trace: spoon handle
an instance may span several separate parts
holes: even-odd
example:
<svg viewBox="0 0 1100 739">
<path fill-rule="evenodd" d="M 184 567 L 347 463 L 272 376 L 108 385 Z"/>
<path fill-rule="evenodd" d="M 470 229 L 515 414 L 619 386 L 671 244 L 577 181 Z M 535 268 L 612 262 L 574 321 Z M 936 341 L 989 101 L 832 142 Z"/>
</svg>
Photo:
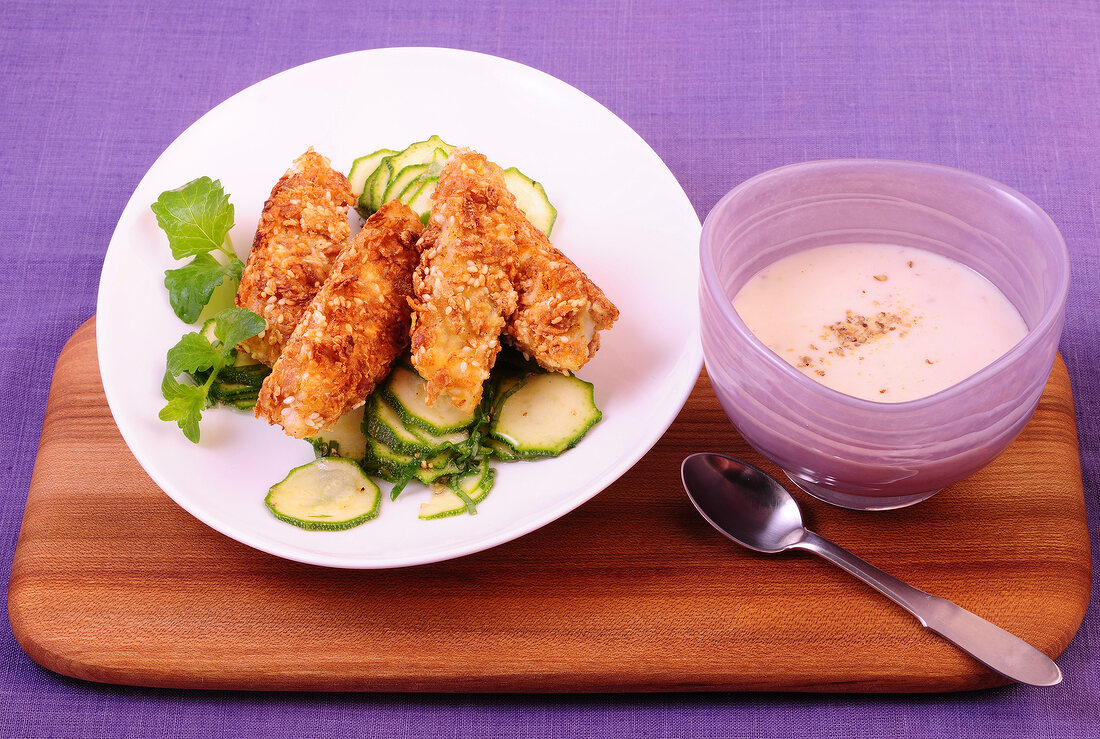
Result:
<svg viewBox="0 0 1100 739">
<path fill-rule="evenodd" d="M 1021 683 L 1039 686 L 1049 686 L 1061 683 L 1061 672 L 1053 660 L 1031 645 L 988 621 L 947 600 L 930 594 L 905 583 L 868 563 L 839 546 L 807 530 L 805 537 L 791 547 L 812 552 L 838 566 L 876 589 L 912 613 L 923 625 L 950 641 L 999 674 Z"/>
</svg>

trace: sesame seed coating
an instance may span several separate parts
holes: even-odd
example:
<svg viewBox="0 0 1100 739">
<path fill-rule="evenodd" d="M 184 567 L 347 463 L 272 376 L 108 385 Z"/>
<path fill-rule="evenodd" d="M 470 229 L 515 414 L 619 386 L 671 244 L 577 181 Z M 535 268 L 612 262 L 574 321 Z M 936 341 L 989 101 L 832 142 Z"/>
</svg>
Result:
<svg viewBox="0 0 1100 739">
<path fill-rule="evenodd" d="M 440 174 L 435 192 L 429 228 L 421 239 L 422 257 L 414 275 L 415 309 L 411 339 L 412 363 L 426 382 L 426 402 L 433 405 L 440 396 L 460 409 L 472 412 L 480 401 L 483 385 L 499 351 L 498 338 L 518 302 L 512 280 L 516 269 L 516 250 L 513 228 L 503 206 L 512 200 L 496 165 L 470 149 L 454 149 Z"/>
<path fill-rule="evenodd" d="M 408 345 L 411 313 L 412 274 L 420 256 L 416 243 L 424 229 L 416 213 L 396 200 L 386 204 L 367 220 L 360 232 L 346 242 L 323 285 L 308 306 L 263 385 L 256 408 L 256 415 L 282 427 L 292 436 L 302 438 L 330 427 L 345 413 L 362 404 L 378 382 L 385 378 L 396 356 Z"/>
<path fill-rule="evenodd" d="M 610 329 L 620 312 L 593 281 L 550 242 L 547 236 L 532 224 L 514 202 L 505 208 L 516 224 L 517 268 L 514 281 L 518 296 L 518 307 L 507 323 L 505 331 L 514 346 L 534 358 L 543 368 L 554 371 L 577 371 L 599 350 L 600 331 Z"/>
<path fill-rule="evenodd" d="M 348 207 L 355 202 L 346 177 L 331 168 L 329 160 L 311 148 L 298 158 L 273 188 L 264 206 L 236 297 L 236 304 L 260 315 L 268 322 L 265 332 L 244 342 L 244 348 L 259 361 L 273 366 L 304 311 L 327 277 L 343 243 L 350 233 L 347 217 Z"/>
</svg>

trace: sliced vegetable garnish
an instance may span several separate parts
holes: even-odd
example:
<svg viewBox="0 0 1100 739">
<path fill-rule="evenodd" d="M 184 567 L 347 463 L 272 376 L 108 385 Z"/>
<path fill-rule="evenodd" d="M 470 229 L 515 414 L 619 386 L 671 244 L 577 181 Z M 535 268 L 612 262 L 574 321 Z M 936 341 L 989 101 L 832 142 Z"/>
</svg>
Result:
<svg viewBox="0 0 1100 739">
<path fill-rule="evenodd" d="M 447 434 L 468 428 L 475 420 L 474 414 L 468 413 L 445 402 L 439 402 L 431 406 L 425 403 L 425 381 L 413 370 L 401 365 L 395 367 L 381 388 L 381 393 L 389 402 L 405 424 L 423 429 L 438 435 Z"/>
<path fill-rule="evenodd" d="M 490 466 L 487 458 L 482 458 L 479 466 L 461 477 L 453 478 L 450 487 L 438 489 L 427 502 L 421 504 L 418 517 L 426 520 L 453 516 L 465 513 L 476 514 L 476 507 L 488 494 L 492 488 L 495 478 L 495 471 Z"/>
<path fill-rule="evenodd" d="M 523 384 L 507 395 L 496 410 L 490 429 L 491 436 L 505 443 L 521 457 L 555 456 L 577 444 L 590 428 L 601 419 L 602 414 L 595 405 L 592 384 L 571 376 L 554 373 L 529 375 Z"/>
<path fill-rule="evenodd" d="M 336 456 L 361 461 L 367 455 L 367 438 L 362 429 L 364 417 L 365 405 L 343 415 L 331 429 L 323 431 L 307 439 L 313 446 L 317 457 Z"/>
<path fill-rule="evenodd" d="M 349 176 L 353 191 L 360 195 L 356 209 L 365 219 L 385 203 L 395 198 L 399 199 L 420 215 L 425 222 L 430 211 L 439 173 L 454 147 L 433 134 L 428 140 L 415 142 L 401 151 L 382 149 L 354 160 Z M 549 236 L 557 216 L 557 211 L 550 202 L 542 184 L 526 176 L 514 167 L 504 170 L 505 183 L 532 224 Z M 367 166 L 373 166 L 373 171 L 366 173 Z"/>
<path fill-rule="evenodd" d="M 292 470 L 284 480 L 272 486 L 265 500 L 266 505 L 278 519 L 306 529 L 335 531 L 347 529 L 361 524 L 377 516 L 380 508 L 381 491 L 356 462 L 349 459 L 322 457 Z"/>
</svg>

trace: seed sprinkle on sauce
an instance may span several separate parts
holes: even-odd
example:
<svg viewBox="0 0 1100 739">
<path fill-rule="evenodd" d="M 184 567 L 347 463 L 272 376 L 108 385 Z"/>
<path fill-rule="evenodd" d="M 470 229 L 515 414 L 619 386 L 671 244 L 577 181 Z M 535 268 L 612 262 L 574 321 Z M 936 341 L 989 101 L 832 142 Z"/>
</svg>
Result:
<svg viewBox="0 0 1100 739">
<path fill-rule="evenodd" d="M 880 311 L 870 316 L 863 315 L 850 309 L 845 311 L 845 318 L 823 326 L 820 336 L 821 341 L 827 348 L 823 350 L 814 343 L 808 343 L 808 353 L 799 355 L 795 366 L 805 370 L 812 369 L 817 376 L 824 377 L 826 373 L 822 366 L 828 366 L 830 357 L 842 357 L 860 347 L 871 344 L 892 335 L 902 339 L 919 321 L 921 317 L 911 315 L 910 311 L 900 307 L 897 312 Z"/>
</svg>

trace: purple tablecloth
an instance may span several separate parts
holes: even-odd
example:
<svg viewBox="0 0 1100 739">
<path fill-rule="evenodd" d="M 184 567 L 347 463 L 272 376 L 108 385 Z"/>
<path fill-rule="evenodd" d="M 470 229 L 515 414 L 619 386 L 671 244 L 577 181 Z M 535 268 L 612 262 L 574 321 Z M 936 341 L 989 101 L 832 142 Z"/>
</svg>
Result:
<svg viewBox="0 0 1100 739">
<path fill-rule="evenodd" d="M 671 167 L 701 216 L 733 185 L 768 168 L 802 160 L 835 157 L 882 157 L 926 161 L 968 169 L 1007 183 L 1031 197 L 1053 217 L 1067 240 L 1074 270 L 1062 351 L 1073 379 L 1091 529 L 1100 514 L 1100 285 L 1100 5 L 1093 0 L 852 1 L 654 2 L 571 0 L 517 4 L 491 0 L 340 3 L 320 7 L 304 0 L 148 4 L 131 0 L 60 4 L 9 0 L 0 14 L 0 412 L 0 450 L 6 482 L 0 493 L 0 576 L 6 584 L 35 457 L 52 368 L 70 333 L 94 313 L 99 269 L 115 223 L 137 181 L 157 156 L 185 127 L 218 102 L 258 80 L 297 64 L 341 52 L 387 46 L 451 46 L 503 56 L 542 69 L 595 97 L 636 129 Z M 16 645 L 6 621 L 0 632 L 0 734 L 15 736 L 391 736 L 942 736 L 1055 737 L 1100 736 L 1100 619 L 1094 606 L 1060 663 L 1067 679 L 1053 689 L 1013 687 L 972 694 L 916 696 L 685 695 L 575 696 L 306 695 L 190 692 L 103 686 L 60 677 L 34 664 Z"/>
</svg>

